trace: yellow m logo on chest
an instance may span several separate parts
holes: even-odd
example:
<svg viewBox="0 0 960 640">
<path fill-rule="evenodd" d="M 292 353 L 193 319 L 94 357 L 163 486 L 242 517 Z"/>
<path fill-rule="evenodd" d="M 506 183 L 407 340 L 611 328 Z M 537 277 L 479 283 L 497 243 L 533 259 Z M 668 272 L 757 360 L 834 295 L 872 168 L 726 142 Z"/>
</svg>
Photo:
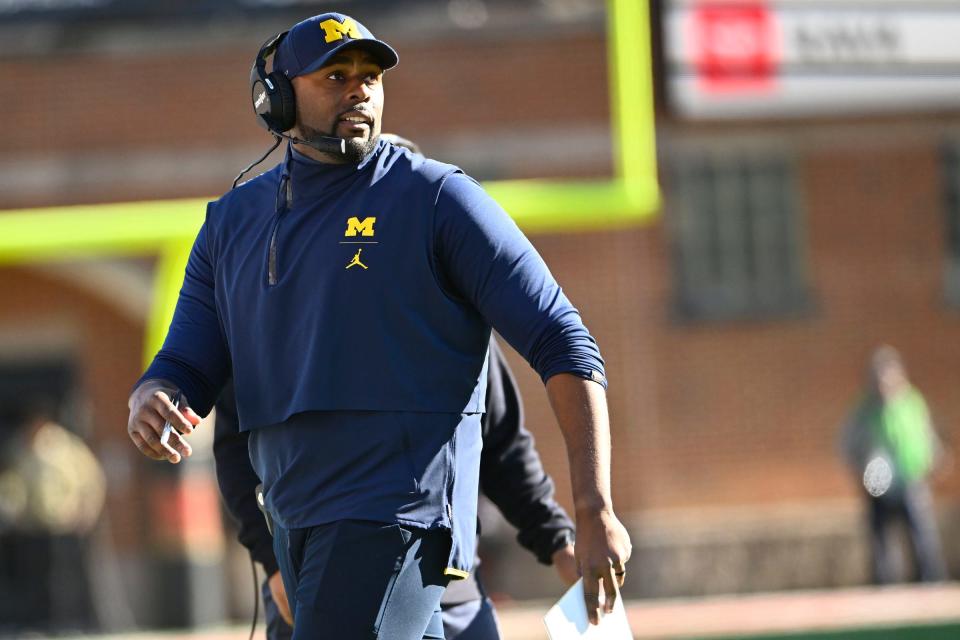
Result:
<svg viewBox="0 0 960 640">
<path fill-rule="evenodd" d="M 357 28 L 355 22 L 348 18 L 342 23 L 334 19 L 328 19 L 323 21 L 318 25 L 323 29 L 325 36 L 325 42 L 328 43 L 340 40 L 345 36 L 354 39 L 360 39 L 363 37 Z"/>
<path fill-rule="evenodd" d="M 352 217 L 347 220 L 347 226 L 344 236 L 357 236 L 359 234 L 363 236 L 374 236 L 374 225 L 377 217 L 365 217 L 362 221 L 357 217 Z"/>
</svg>

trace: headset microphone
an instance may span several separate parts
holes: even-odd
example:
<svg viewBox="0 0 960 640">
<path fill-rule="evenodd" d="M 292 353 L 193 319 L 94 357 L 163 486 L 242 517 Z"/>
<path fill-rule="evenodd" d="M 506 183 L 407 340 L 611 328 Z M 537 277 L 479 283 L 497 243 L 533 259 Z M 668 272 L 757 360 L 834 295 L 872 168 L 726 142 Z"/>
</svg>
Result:
<svg viewBox="0 0 960 640">
<path fill-rule="evenodd" d="M 319 136 L 311 140 L 306 140 L 291 136 L 284 133 L 279 133 L 281 137 L 290 141 L 296 144 L 302 144 L 308 146 L 325 153 L 332 153 L 346 154 L 346 140 L 342 138 L 329 136 Z"/>
</svg>

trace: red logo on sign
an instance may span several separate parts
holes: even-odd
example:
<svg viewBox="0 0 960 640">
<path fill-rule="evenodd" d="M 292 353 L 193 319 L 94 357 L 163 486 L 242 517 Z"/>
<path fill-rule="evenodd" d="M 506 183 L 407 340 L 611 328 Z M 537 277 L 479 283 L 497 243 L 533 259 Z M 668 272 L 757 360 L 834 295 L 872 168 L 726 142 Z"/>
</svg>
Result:
<svg viewBox="0 0 960 640">
<path fill-rule="evenodd" d="M 743 2 L 704 2 L 699 4 L 693 11 L 690 34 L 695 67 L 703 89 L 710 92 L 747 92 L 768 91 L 772 89 L 775 77 L 778 54 L 778 40 L 774 16 L 764 1 Z"/>
</svg>

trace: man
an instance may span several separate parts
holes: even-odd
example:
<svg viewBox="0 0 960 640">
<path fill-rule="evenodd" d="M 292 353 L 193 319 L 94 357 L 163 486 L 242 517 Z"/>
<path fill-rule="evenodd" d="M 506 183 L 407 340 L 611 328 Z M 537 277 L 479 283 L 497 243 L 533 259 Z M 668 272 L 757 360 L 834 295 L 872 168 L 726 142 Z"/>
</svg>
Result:
<svg viewBox="0 0 960 640">
<path fill-rule="evenodd" d="M 540 373 L 569 451 L 578 540 L 575 549 L 591 621 L 599 621 L 601 587 L 606 610 L 612 610 L 630 553 L 629 537 L 613 511 L 609 482 L 609 431 L 602 360 L 595 342 L 530 243 L 481 187 L 454 167 L 435 162 L 379 140 L 384 98 L 382 76 L 399 61 L 395 51 L 350 17 L 331 13 L 307 19 L 263 45 L 253 70 L 253 99 L 260 123 L 292 141 L 283 163 L 210 203 L 187 266 L 184 284 L 165 344 L 130 395 L 128 433 L 144 456 L 176 463 L 192 450 L 179 432 L 160 443 L 165 420 L 186 435 L 210 409 L 232 370 L 240 427 L 249 434 L 251 460 L 265 487 L 265 505 L 275 521 L 274 548 L 296 621 L 294 638 L 443 638 L 439 602 L 448 581 L 468 577 L 474 557 L 481 417 L 485 393 L 487 344 L 491 325 Z M 272 73 L 265 74 L 265 58 L 275 50 Z M 361 247 L 364 269 L 351 265 Z M 170 399 L 180 393 L 179 409 Z"/>
<path fill-rule="evenodd" d="M 867 500 L 871 547 L 871 578 L 876 585 L 896 582 L 896 555 L 892 547 L 891 528 L 899 520 L 905 524 L 916 564 L 917 578 L 925 582 L 944 580 L 947 575 L 940 544 L 932 497 L 927 478 L 944 459 L 943 449 L 931 423 L 929 411 L 922 395 L 910 382 L 899 352 L 890 346 L 880 346 L 871 356 L 866 390 L 842 434 L 843 453 Z"/>
<path fill-rule="evenodd" d="M 523 411 L 518 389 L 508 364 L 495 340 L 491 339 L 486 408 L 482 422 L 481 489 L 517 529 L 519 543 L 535 554 L 540 562 L 553 565 L 564 582 L 570 586 L 578 578 L 573 551 L 573 524 L 563 509 L 553 500 L 553 482 L 543 469 L 531 435 L 523 426 Z M 214 448 L 218 480 L 228 509 L 239 523 L 239 540 L 268 573 L 262 589 L 265 606 L 268 640 L 280 640 L 291 637 L 291 615 L 272 549 L 270 533 L 255 501 L 255 488 L 259 481 L 249 462 L 246 433 L 238 430 L 232 386 L 228 386 L 218 401 Z M 441 603 L 445 640 L 500 640 L 499 630 L 492 605 L 474 571 L 470 578 L 452 583 L 445 592 Z"/>
</svg>

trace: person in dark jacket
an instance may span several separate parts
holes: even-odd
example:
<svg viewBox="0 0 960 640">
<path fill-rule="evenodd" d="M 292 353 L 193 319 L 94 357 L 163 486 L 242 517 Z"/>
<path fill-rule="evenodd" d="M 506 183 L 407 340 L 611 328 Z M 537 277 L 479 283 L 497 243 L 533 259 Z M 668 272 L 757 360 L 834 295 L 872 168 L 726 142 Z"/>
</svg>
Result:
<svg viewBox="0 0 960 640">
<path fill-rule="evenodd" d="M 553 565 L 562 581 L 568 586 L 577 580 L 576 562 L 573 554 L 574 526 L 566 512 L 554 499 L 554 484 L 543 468 L 531 435 L 524 426 L 522 402 L 513 374 L 497 342 L 491 338 L 485 415 L 481 424 L 484 444 L 481 457 L 480 489 L 516 529 L 518 542 L 544 564 Z M 268 574 L 261 588 L 265 605 L 268 640 L 284 640 L 292 636 L 291 615 L 273 551 L 271 536 L 253 494 L 259 480 L 249 462 L 246 432 L 239 431 L 233 387 L 229 384 L 217 403 L 214 451 L 218 481 L 228 510 L 238 523 L 238 539 Z M 500 634 L 494 610 L 475 571 L 468 579 L 451 583 L 441 601 L 444 631 L 447 640 L 499 640 Z"/>
<path fill-rule="evenodd" d="M 923 396 L 911 382 L 900 353 L 888 344 L 876 348 L 870 359 L 866 387 L 842 433 L 842 452 L 856 479 L 867 506 L 871 546 L 871 577 L 875 584 L 889 584 L 898 580 L 895 525 L 901 521 L 913 552 L 917 579 L 924 582 L 947 580 L 946 564 L 943 555 L 930 480 L 937 470 L 944 470 L 949 457 L 933 426 L 929 409 Z"/>
</svg>

